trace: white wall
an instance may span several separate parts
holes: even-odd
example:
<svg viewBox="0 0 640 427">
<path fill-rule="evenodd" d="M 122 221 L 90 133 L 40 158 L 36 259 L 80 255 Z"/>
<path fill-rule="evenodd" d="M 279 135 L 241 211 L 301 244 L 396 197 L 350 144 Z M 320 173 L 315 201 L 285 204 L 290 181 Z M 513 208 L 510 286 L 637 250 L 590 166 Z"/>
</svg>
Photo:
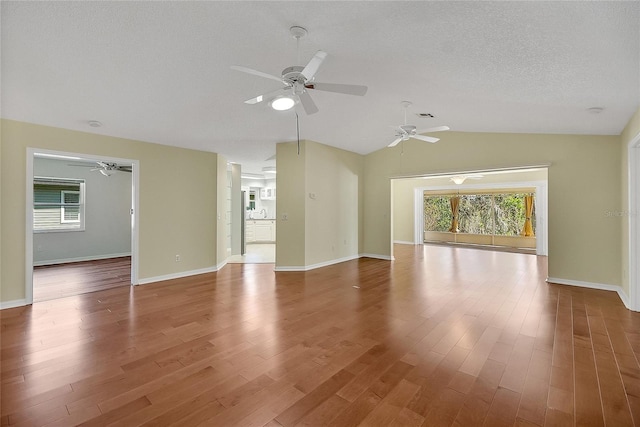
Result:
<svg viewBox="0 0 640 427">
<path fill-rule="evenodd" d="M 131 197 L 131 174 L 126 172 L 116 172 L 108 178 L 96 171 L 92 172 L 90 167 L 68 166 L 76 161 L 34 158 L 34 176 L 85 179 L 85 231 L 34 233 L 34 265 L 44 265 L 64 262 L 121 256 L 131 254 L 131 226 L 130 219 Z"/>
</svg>

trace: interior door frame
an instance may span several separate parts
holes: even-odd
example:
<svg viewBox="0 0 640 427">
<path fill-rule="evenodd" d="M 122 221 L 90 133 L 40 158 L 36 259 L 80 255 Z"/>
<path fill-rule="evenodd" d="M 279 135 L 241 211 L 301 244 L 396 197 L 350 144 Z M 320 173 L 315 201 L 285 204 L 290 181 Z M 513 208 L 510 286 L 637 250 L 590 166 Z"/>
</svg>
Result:
<svg viewBox="0 0 640 427">
<path fill-rule="evenodd" d="M 131 185 L 131 193 L 132 197 L 131 204 L 131 285 L 138 285 L 139 257 L 139 223 L 138 219 L 139 205 L 139 160 L 127 159 L 105 156 L 98 156 L 94 154 L 66 152 L 61 151 L 28 147 L 27 152 L 26 179 L 26 192 L 25 263 L 25 303 L 28 305 L 33 303 L 33 206 L 34 155 L 38 153 L 59 156 L 75 157 L 91 161 L 103 161 L 128 164 L 132 164 Z"/>
<path fill-rule="evenodd" d="M 628 212 L 623 212 L 626 216 L 628 224 L 628 253 L 629 287 L 629 309 L 635 311 L 640 311 L 640 266 L 638 260 L 640 253 L 640 148 L 640 132 L 629 143 L 627 148 L 628 160 Z"/>
</svg>

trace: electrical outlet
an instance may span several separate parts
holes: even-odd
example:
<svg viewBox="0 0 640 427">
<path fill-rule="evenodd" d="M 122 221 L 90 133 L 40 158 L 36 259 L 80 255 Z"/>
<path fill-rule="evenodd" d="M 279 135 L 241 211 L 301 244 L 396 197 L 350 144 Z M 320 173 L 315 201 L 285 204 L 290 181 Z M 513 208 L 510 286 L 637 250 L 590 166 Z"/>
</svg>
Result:
<svg viewBox="0 0 640 427">
<path fill-rule="evenodd" d="M 180 262 L 181 260 L 181 256 L 178 254 L 176 254 L 175 259 L 176 262 Z"/>
<path fill-rule="evenodd" d="M 283 213 L 282 216 L 282 221 L 287 221 L 288 219 L 288 215 L 287 213 Z"/>
</svg>

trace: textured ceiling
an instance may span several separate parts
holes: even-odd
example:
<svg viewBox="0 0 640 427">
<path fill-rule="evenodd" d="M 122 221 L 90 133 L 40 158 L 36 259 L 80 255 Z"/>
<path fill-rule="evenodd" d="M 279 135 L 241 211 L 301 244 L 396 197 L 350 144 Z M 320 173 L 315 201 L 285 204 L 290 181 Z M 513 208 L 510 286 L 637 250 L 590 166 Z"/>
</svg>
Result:
<svg viewBox="0 0 640 427">
<path fill-rule="evenodd" d="M 243 170 L 257 172 L 275 152 L 275 143 L 296 139 L 294 112 L 275 112 L 266 105 L 244 105 L 243 100 L 279 88 L 277 82 L 233 71 L 230 65 L 242 65 L 277 75 L 286 67 L 297 63 L 296 44 L 289 34 L 290 25 L 306 26 L 310 34 L 300 41 L 300 65 L 304 65 L 319 48 L 330 54 L 316 76 L 316 81 L 367 85 L 370 91 L 362 98 L 330 93 L 312 93 L 320 112 L 310 116 L 300 115 L 301 137 L 363 154 L 383 148 L 395 137 L 390 125 L 403 122 L 401 100 L 413 101 L 410 113 L 425 112 L 436 116 L 429 119 L 409 115 L 410 122 L 421 128 L 444 125 L 460 131 L 619 134 L 640 103 L 640 2 L 69 2 L 1 2 L 2 117 L 29 122 L 222 153 L 227 159 L 243 164 Z M 586 112 L 589 107 L 605 107 L 601 115 Z M 104 127 L 88 127 L 87 120 L 100 120 Z"/>
</svg>

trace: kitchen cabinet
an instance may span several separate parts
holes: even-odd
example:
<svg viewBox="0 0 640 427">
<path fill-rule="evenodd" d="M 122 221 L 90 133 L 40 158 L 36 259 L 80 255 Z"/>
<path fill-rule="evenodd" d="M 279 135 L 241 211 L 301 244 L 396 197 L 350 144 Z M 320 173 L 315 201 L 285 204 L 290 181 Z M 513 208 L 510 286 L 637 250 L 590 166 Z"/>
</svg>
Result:
<svg viewBox="0 0 640 427">
<path fill-rule="evenodd" d="M 260 189 L 260 199 L 263 200 L 275 200 L 276 198 L 276 188 L 269 187 L 265 187 Z"/>
<path fill-rule="evenodd" d="M 245 242 L 247 243 L 251 243 L 255 242 L 255 222 L 253 221 L 246 221 L 245 228 Z"/>
<path fill-rule="evenodd" d="M 274 242 L 276 235 L 276 220 L 247 220 L 245 228 L 245 239 L 247 243 L 270 242 Z"/>
</svg>

